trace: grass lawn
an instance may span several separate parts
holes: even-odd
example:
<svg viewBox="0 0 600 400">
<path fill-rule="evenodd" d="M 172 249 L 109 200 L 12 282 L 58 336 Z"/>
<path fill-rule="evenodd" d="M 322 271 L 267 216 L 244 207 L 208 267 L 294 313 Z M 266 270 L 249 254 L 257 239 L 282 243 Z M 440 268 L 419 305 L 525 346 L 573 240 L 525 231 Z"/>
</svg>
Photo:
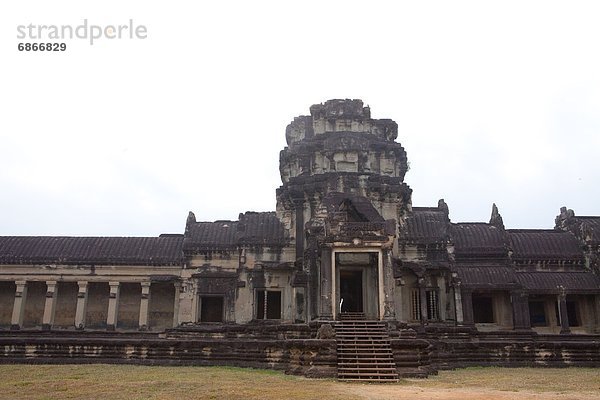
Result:
<svg viewBox="0 0 600 400">
<path fill-rule="evenodd" d="M 253 399 L 395 399 L 399 398 L 416 399 L 462 399 L 600 399 L 600 369 L 569 368 L 563 369 L 545 369 L 471 368 L 453 371 L 445 371 L 428 379 L 405 379 L 396 384 L 377 385 L 344 383 L 333 380 L 313 380 L 272 371 L 222 367 L 157 367 L 118 365 L 0 365 L 0 399 L 7 399 Z"/>
</svg>

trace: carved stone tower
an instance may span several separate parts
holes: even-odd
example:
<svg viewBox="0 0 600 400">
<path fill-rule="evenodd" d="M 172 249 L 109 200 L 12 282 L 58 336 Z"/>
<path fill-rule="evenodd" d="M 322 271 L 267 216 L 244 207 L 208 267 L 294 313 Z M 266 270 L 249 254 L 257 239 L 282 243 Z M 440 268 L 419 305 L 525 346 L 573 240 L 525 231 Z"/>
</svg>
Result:
<svg viewBox="0 0 600 400">
<path fill-rule="evenodd" d="M 296 258 L 308 276 L 309 288 L 309 309 L 313 317 L 330 318 L 344 310 L 343 301 L 347 306 L 353 290 L 357 298 L 351 308 L 380 318 L 394 312 L 390 302 L 389 310 L 384 300 L 387 295 L 382 287 L 392 285 L 384 276 L 392 280 L 391 261 L 392 250 L 397 245 L 398 223 L 411 207 L 411 189 L 402 181 L 408 168 L 406 153 L 403 147 L 395 141 L 398 133 L 398 125 L 390 119 L 372 119 L 369 108 L 363 106 L 362 100 L 330 100 L 322 104 L 313 105 L 310 109 L 311 116 L 298 116 L 286 128 L 287 147 L 280 152 L 280 171 L 283 184 L 277 191 L 277 214 L 295 244 Z M 351 287 L 344 294 L 344 286 Z M 367 298 L 378 298 L 374 301 Z"/>
</svg>

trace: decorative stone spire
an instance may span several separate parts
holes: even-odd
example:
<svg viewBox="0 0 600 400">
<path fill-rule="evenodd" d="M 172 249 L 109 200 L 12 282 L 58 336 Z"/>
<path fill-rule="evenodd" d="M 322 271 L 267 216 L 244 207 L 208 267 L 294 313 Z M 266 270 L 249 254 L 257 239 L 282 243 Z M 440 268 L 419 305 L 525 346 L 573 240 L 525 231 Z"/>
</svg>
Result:
<svg viewBox="0 0 600 400">
<path fill-rule="evenodd" d="M 498 208 L 495 203 L 493 203 L 492 208 L 491 217 L 489 223 L 494 226 L 502 230 L 505 230 L 505 227 L 503 223 L 503 219 L 499 212 Z"/>
<path fill-rule="evenodd" d="M 195 214 L 191 211 L 190 211 L 187 218 L 186 223 L 185 233 L 186 237 L 189 231 L 189 227 L 196 223 L 197 222 L 196 219 Z"/>
<path fill-rule="evenodd" d="M 288 146 L 280 152 L 280 174 L 284 185 L 295 180 L 299 181 L 309 176 L 328 175 L 322 179 L 337 179 L 333 174 L 353 174 L 367 176 L 382 176 L 386 179 L 392 179 L 401 184 L 408 169 L 407 155 L 403 147 L 395 141 L 398 134 L 398 124 L 390 119 L 372 119 L 369 107 L 364 107 L 362 100 L 334 99 L 310 107 L 310 116 L 298 116 L 286 128 L 286 138 Z M 335 191 L 345 191 L 344 187 L 335 188 Z"/>
<path fill-rule="evenodd" d="M 560 213 L 555 219 L 555 229 L 565 230 L 571 230 L 575 222 L 574 219 L 575 215 L 573 209 L 568 209 L 564 206 L 560 208 Z"/>
<path fill-rule="evenodd" d="M 447 204 L 444 199 L 439 199 L 438 202 L 438 209 L 439 209 L 444 212 L 448 221 L 449 221 L 449 208 Z"/>
</svg>

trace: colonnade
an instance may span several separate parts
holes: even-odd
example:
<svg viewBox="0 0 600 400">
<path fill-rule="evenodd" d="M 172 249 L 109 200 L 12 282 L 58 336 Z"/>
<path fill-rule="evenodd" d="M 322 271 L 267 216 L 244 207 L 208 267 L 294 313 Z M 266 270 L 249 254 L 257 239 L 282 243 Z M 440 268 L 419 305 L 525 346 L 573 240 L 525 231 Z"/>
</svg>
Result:
<svg viewBox="0 0 600 400">
<path fill-rule="evenodd" d="M 91 329 L 100 329 L 113 330 L 117 329 L 146 330 L 154 328 L 162 329 L 177 326 L 180 285 L 179 281 L 163 282 L 139 281 L 135 282 L 110 280 L 111 281 L 65 281 L 47 280 L 43 281 L 17 280 L 8 282 L 14 284 L 15 288 L 10 325 L 11 329 L 17 330 L 34 325 L 45 330 L 60 328 Z M 61 315 L 61 321 L 57 322 L 57 312 Z M 6 302 L 1 307 L 11 307 Z M 45 285 L 45 298 L 43 292 L 42 285 Z M 70 321 L 67 326 L 65 321 Z M 1 321 L 5 324 L 9 321 Z"/>
</svg>

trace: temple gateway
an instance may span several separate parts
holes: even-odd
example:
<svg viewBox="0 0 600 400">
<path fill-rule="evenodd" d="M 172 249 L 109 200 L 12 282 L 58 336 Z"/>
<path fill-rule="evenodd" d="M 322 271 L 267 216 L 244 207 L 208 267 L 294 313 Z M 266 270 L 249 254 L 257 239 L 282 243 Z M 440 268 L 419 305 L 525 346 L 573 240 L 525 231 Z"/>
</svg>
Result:
<svg viewBox="0 0 600 400">
<path fill-rule="evenodd" d="M 425 376 L 439 369 L 476 365 L 600 366 L 600 216 L 577 216 L 572 210 L 561 208 L 553 229 L 507 229 L 495 204 L 489 222 L 452 222 L 444 199 L 433 206 L 413 206 L 410 187 L 403 181 L 408 168 L 406 151 L 396 140 L 399 126 L 391 119 L 373 119 L 361 100 L 333 100 L 311 106 L 309 115 L 295 117 L 285 130 L 287 145 L 280 153 L 281 186 L 276 191 L 277 206 L 275 212 L 245 212 L 235 221 L 202 222 L 190 211 L 182 234 L 165 234 L 158 237 L 0 237 L 0 362 L 108 362 L 162 364 L 233 365 L 281 369 L 290 373 L 376 381 L 394 381 L 400 376 Z"/>
</svg>

